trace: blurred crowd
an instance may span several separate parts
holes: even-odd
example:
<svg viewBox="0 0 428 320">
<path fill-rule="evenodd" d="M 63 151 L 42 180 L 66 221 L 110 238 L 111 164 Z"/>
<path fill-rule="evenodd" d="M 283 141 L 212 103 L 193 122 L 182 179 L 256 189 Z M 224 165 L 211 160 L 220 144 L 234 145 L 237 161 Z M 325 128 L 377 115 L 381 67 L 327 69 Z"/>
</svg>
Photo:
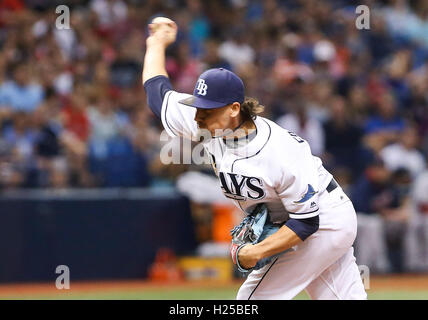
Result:
<svg viewBox="0 0 428 320">
<path fill-rule="evenodd" d="M 246 86 L 246 95 L 257 98 L 266 108 L 264 115 L 308 141 L 314 154 L 320 157 L 352 199 L 356 209 L 367 223 L 385 234 L 385 253 L 392 271 L 399 272 L 407 268 L 422 269 L 428 265 L 428 236 L 428 172 L 426 166 L 428 151 L 428 2 L 407 0 L 359 1 L 331 0 L 209 0 L 80 0 L 68 1 L 4 0 L 0 3 L 0 185 L 2 189 L 56 187 L 134 187 L 172 184 L 179 175 L 190 168 L 186 165 L 163 166 L 159 160 L 161 123 L 150 113 L 141 81 L 147 24 L 154 15 L 163 14 L 175 20 L 179 28 L 178 40 L 167 52 L 167 70 L 176 91 L 191 93 L 199 74 L 208 68 L 221 67 L 231 69 L 242 77 Z M 57 29 L 55 7 L 65 3 L 70 9 L 70 29 Z M 370 29 L 356 29 L 356 6 L 361 4 L 370 7 Z M 411 250 L 402 250 L 408 243 L 416 243 Z M 413 260 L 402 256 L 413 250 Z M 403 261 L 416 261 L 409 268 Z"/>
</svg>

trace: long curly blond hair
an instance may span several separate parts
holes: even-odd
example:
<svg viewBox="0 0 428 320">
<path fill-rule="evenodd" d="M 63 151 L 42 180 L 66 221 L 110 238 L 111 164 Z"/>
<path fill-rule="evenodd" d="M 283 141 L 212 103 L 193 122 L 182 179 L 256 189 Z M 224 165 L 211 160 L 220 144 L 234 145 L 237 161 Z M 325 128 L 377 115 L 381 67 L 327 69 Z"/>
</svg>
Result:
<svg viewBox="0 0 428 320">
<path fill-rule="evenodd" d="M 248 120 L 251 119 L 255 119 L 257 115 L 263 112 L 265 107 L 259 103 L 259 101 L 255 98 L 249 97 L 245 97 L 245 98 L 244 102 L 240 105 L 240 111 L 244 118 L 244 119 Z"/>
</svg>

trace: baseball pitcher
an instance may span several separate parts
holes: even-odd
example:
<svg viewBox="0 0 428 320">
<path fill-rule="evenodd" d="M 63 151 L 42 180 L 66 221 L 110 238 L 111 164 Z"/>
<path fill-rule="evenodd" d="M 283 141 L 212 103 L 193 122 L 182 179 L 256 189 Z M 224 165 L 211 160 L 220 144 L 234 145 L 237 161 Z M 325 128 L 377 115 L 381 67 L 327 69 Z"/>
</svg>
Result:
<svg viewBox="0 0 428 320">
<path fill-rule="evenodd" d="M 157 16 L 150 24 L 143 70 L 143 84 L 147 94 L 149 107 L 161 121 L 166 132 L 173 137 L 179 136 L 194 140 L 199 139 L 202 130 L 209 133 L 210 138 L 203 141 L 205 149 L 210 158 L 224 195 L 232 200 L 245 214 L 243 222 L 232 230 L 231 254 L 233 261 L 242 272 L 247 272 L 248 276 L 238 292 L 237 299 L 291 299 L 304 290 L 314 299 L 366 299 L 367 297 L 354 256 L 352 245 L 356 236 L 357 224 L 355 210 L 350 200 L 328 171 L 324 168 L 320 159 L 312 155 L 308 143 L 297 135 L 258 115 L 264 109 L 256 99 L 246 97 L 242 80 L 234 73 L 225 69 L 210 69 L 201 74 L 191 95 L 174 91 L 165 68 L 165 49 L 176 40 L 177 26 L 171 19 Z"/>
</svg>

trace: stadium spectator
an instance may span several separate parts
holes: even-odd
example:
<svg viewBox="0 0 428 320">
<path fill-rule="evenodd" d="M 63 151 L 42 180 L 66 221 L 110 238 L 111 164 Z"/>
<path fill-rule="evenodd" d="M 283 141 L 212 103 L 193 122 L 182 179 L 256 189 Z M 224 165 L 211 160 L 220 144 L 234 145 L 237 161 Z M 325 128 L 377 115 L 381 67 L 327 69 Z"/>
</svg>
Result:
<svg viewBox="0 0 428 320">
<path fill-rule="evenodd" d="M 306 64 L 299 61 L 298 58 L 297 48 L 301 39 L 296 35 L 291 33 L 284 36 L 281 44 L 283 47 L 282 52 L 280 56 L 276 61 L 273 67 L 274 78 L 277 84 L 281 88 L 286 87 L 289 83 L 295 80 L 308 80 L 313 76 L 313 72 L 311 68 Z"/>
<path fill-rule="evenodd" d="M 376 106 L 375 114 L 367 119 L 365 127 L 365 134 L 378 133 L 382 133 L 388 141 L 394 142 L 398 135 L 404 128 L 404 123 L 403 118 L 399 116 L 397 112 L 397 108 L 395 99 L 392 94 L 388 93 L 383 93 L 378 99 L 378 103 Z"/>
<path fill-rule="evenodd" d="M 390 267 L 390 271 L 396 273 L 405 272 L 405 241 L 408 230 L 408 222 L 410 215 L 410 187 L 412 182 L 410 172 L 407 170 L 401 168 L 393 171 L 390 184 L 387 189 L 386 193 L 382 196 L 381 200 L 378 200 L 377 209 L 383 219 L 385 236 Z"/>
<path fill-rule="evenodd" d="M 189 52 L 192 56 L 196 57 L 200 57 L 202 54 L 204 46 L 204 42 L 206 41 L 210 34 L 210 22 L 204 13 L 204 8 L 200 0 L 186 0 L 187 4 L 189 13 L 191 17 L 189 24 L 189 30 L 188 37 L 190 49 Z"/>
<path fill-rule="evenodd" d="M 0 86 L 0 107 L 8 107 L 15 111 L 31 112 L 35 110 L 40 103 L 42 102 L 44 94 L 44 89 L 38 82 L 32 82 L 30 70 L 29 71 L 30 65 L 23 64 L 15 67 L 13 71 L 13 79 L 5 82 Z"/>
<path fill-rule="evenodd" d="M 203 61 L 204 65 L 203 69 L 205 70 L 213 68 L 220 68 L 231 69 L 231 65 L 225 60 L 220 57 L 219 54 L 219 42 L 214 39 L 210 39 L 205 42 L 205 47 L 204 52 L 205 52 Z"/>
<path fill-rule="evenodd" d="M 87 114 L 87 104 L 85 96 L 76 92 L 75 94 L 71 95 L 69 101 L 62 109 L 62 121 L 64 129 L 75 135 L 79 139 L 82 141 L 86 141 L 88 139 L 90 131 L 88 115 Z"/>
<path fill-rule="evenodd" d="M 167 60 L 167 66 L 166 66 L 170 76 L 175 88 L 181 92 L 192 93 L 196 82 L 200 73 L 202 72 L 202 64 L 200 60 L 192 58 L 190 51 L 189 45 L 185 43 L 177 44 L 176 56 Z"/>
<path fill-rule="evenodd" d="M 427 192 L 428 188 L 428 170 L 426 170 L 418 176 L 412 185 L 411 194 L 412 199 L 411 206 L 411 212 L 408 225 L 408 232 L 406 238 L 406 254 L 405 258 L 406 264 L 406 270 L 414 272 L 428 272 L 428 196 Z"/>
<path fill-rule="evenodd" d="M 398 142 L 387 146 L 380 151 L 380 155 L 386 166 L 390 171 L 394 171 L 403 168 L 409 171 L 414 179 L 424 170 L 426 165 L 424 157 L 417 148 L 419 144 L 418 142 L 419 138 L 415 127 L 409 125 L 398 138 Z"/>
<path fill-rule="evenodd" d="M 305 101 L 296 101 L 295 105 L 293 105 L 293 111 L 281 117 L 277 121 L 277 123 L 284 128 L 298 135 L 302 138 L 308 141 L 311 148 L 312 154 L 319 156 L 324 152 L 324 132 L 323 128 L 321 124 L 317 119 L 309 117 L 308 113 L 306 109 L 306 105 Z"/>
<path fill-rule="evenodd" d="M 346 102 L 344 98 L 340 96 L 334 96 L 330 101 L 331 118 L 324 124 L 325 140 L 325 146 L 326 152 L 323 157 L 327 166 L 333 168 L 347 168 L 351 171 L 350 174 L 357 176 L 362 171 L 361 162 L 354 160 L 360 156 L 363 131 L 357 124 L 354 124 L 349 115 L 349 112 L 346 108 Z"/>
<path fill-rule="evenodd" d="M 219 46 L 219 56 L 227 61 L 232 67 L 232 69 L 238 72 L 246 67 L 246 66 L 254 63 L 256 56 L 254 49 L 249 44 L 249 34 L 245 31 L 243 27 L 239 26 L 232 29 L 229 34 L 229 38 Z"/>
<path fill-rule="evenodd" d="M 357 179 L 350 191 L 350 197 L 353 203 L 358 216 L 358 236 L 355 243 L 355 253 L 359 263 L 368 266 L 372 271 L 381 273 L 389 271 L 389 265 L 387 255 L 387 248 L 386 239 L 384 236 L 384 230 L 383 221 L 378 211 L 379 207 L 377 201 L 382 200 L 382 195 L 386 194 L 387 187 L 390 180 L 391 174 L 384 166 L 381 162 L 377 160 L 369 165 L 362 176 Z"/>
</svg>

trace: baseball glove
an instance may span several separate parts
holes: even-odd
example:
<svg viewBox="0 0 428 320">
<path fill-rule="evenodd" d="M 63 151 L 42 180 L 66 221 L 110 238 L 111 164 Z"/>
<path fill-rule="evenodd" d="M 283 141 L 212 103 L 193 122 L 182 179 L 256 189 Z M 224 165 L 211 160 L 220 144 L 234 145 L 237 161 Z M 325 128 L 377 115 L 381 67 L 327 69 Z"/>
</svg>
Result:
<svg viewBox="0 0 428 320">
<path fill-rule="evenodd" d="M 232 240 L 230 252 L 234 264 L 236 264 L 239 271 L 244 273 L 259 269 L 273 261 L 278 256 L 285 252 L 285 251 L 275 255 L 261 259 L 257 263 L 253 268 L 247 269 L 244 268 L 240 265 L 238 257 L 239 252 L 246 244 L 255 244 L 260 242 L 270 235 L 276 232 L 282 225 L 278 224 L 274 224 L 270 221 L 267 208 L 265 204 L 259 204 L 253 211 L 244 218 L 240 224 L 234 227 L 231 231 Z"/>
</svg>

